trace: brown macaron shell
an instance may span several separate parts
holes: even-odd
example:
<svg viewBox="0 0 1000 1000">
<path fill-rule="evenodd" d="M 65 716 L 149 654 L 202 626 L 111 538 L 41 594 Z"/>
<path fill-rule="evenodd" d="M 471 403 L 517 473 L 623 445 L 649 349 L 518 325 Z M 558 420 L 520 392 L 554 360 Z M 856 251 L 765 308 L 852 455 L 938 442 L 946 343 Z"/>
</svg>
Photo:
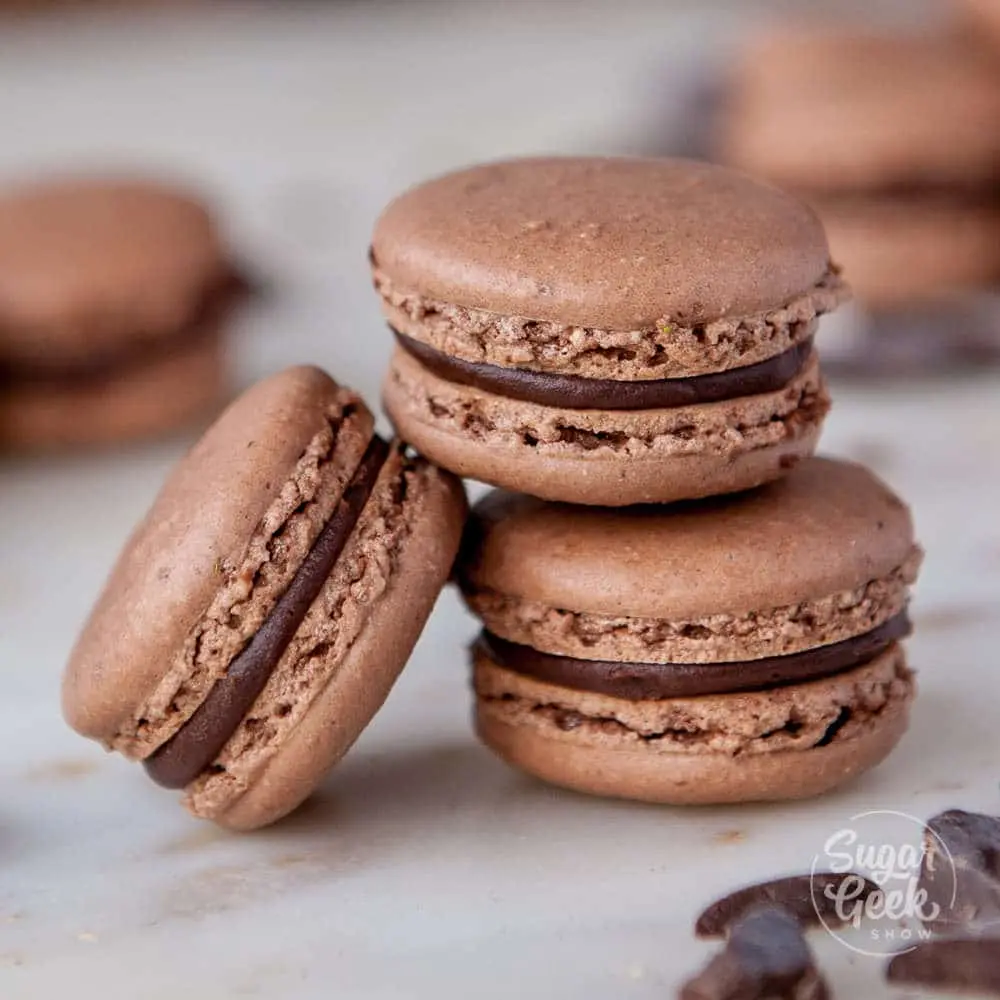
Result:
<svg viewBox="0 0 1000 1000">
<path fill-rule="evenodd" d="M 394 200 L 378 220 L 372 242 L 372 265 L 377 283 L 387 282 L 387 303 L 400 294 L 491 314 L 559 324 L 578 339 L 589 329 L 646 331 L 672 324 L 683 327 L 764 314 L 795 301 L 830 281 L 829 253 L 820 223 L 806 206 L 777 190 L 722 167 L 680 159 L 565 158 L 515 160 L 472 167 L 422 184 Z M 439 320 L 426 306 L 402 332 L 432 343 L 419 320 Z M 789 345 L 779 340 L 755 360 L 783 351 Z M 711 371 L 742 365 L 744 358 L 731 358 Z M 522 360 L 516 367 L 538 367 Z"/>
<path fill-rule="evenodd" d="M 1000 80 L 988 56 L 948 36 L 862 33 L 805 25 L 792 25 L 751 40 L 735 63 L 720 129 L 720 159 L 795 191 L 881 191 L 955 186 L 962 189 L 992 187 L 1000 164 Z"/>
<path fill-rule="evenodd" d="M 211 217 L 195 197 L 166 185 L 123 178 L 95 179 L 57 180 L 17 189 L 0 198 L 0 357 L 10 364 L 59 365 L 64 368 L 75 362 L 86 365 L 96 355 L 112 357 L 120 350 L 131 351 L 139 344 L 171 339 L 197 319 L 207 298 L 230 279 L 232 267 Z"/>
<path fill-rule="evenodd" d="M 905 734 L 915 687 L 898 645 L 867 666 L 832 678 L 753 695 L 723 695 L 658 702 L 649 708 L 650 721 L 621 722 L 618 714 L 637 705 L 610 698 L 578 697 L 578 692 L 542 685 L 479 660 L 475 668 L 477 730 L 484 742 L 511 765 L 550 783 L 591 794 L 676 805 L 700 805 L 799 799 L 826 793 L 881 763 Z"/>
<path fill-rule="evenodd" d="M 440 465 L 466 476 L 551 499 L 606 505 L 659 502 L 749 488 L 781 475 L 794 460 L 812 452 L 828 403 L 809 347 L 818 318 L 849 295 L 832 264 L 822 227 L 811 210 L 781 192 L 733 171 L 694 161 L 663 159 L 539 158 L 487 164 L 432 180 L 405 193 L 387 208 L 376 225 L 371 252 L 372 274 L 389 324 L 407 349 L 396 349 L 382 395 L 399 434 Z M 798 362 L 780 381 L 743 389 L 738 373 L 790 353 Z M 692 380 L 727 375 L 726 390 L 698 400 Z M 672 402 L 689 399 L 690 405 L 654 405 L 654 383 L 678 381 L 657 391 Z M 601 406 L 618 383 L 621 399 Z M 475 374 L 469 365 L 492 366 Z"/>
<path fill-rule="evenodd" d="M 714 663 L 786 655 L 867 633 L 903 611 L 921 559 L 908 509 L 885 485 L 860 465 L 814 457 L 803 462 L 784 479 L 751 493 L 665 508 L 643 507 L 619 511 L 592 510 L 495 491 L 476 504 L 466 535 L 459 572 L 464 599 L 490 630 L 505 639 L 550 653 L 592 659 L 674 663 Z"/>
<path fill-rule="evenodd" d="M 342 501 L 373 438 L 373 418 L 359 397 L 315 368 L 295 368 L 262 381 L 237 400 L 175 470 L 123 552 L 71 656 L 63 687 L 64 714 L 74 729 L 134 758 L 153 760 L 189 724 L 234 661 L 275 610 Z M 447 575 L 464 518 L 464 494 L 454 478 L 406 455 L 403 445 L 384 446 L 387 456 L 327 575 L 271 667 L 264 686 L 211 765 L 189 785 L 189 804 L 195 812 L 217 818 L 229 810 L 292 739 L 326 687 L 336 686 L 347 703 L 378 708 L 400 668 Z M 428 593 L 378 639 L 389 652 L 375 662 L 359 660 L 353 644 L 362 640 L 382 600 L 414 586 L 394 581 L 395 574 L 420 574 Z M 260 825 L 297 806 L 305 788 L 332 759 L 329 753 L 314 761 L 292 754 L 301 771 L 280 802 L 272 796 L 266 808 L 246 807 L 238 826 Z M 340 729 L 352 728 L 351 741 L 369 719 L 356 712 L 343 714 Z M 437 558 L 427 557 L 426 538 L 437 538 Z M 342 663 L 356 664 L 342 676 Z"/>
<path fill-rule="evenodd" d="M 548 499 L 607 506 L 670 501 L 738 491 L 778 478 L 815 448 L 830 401 L 814 353 L 804 368 L 783 390 L 708 404 L 652 410 L 564 410 L 515 400 L 436 377 L 400 348 L 395 349 L 383 389 L 383 405 L 401 436 L 420 451 L 458 474 Z"/>
<path fill-rule="evenodd" d="M 14 189 L 0 198 L 0 447 L 20 451 L 106 445 L 170 432 L 218 410 L 229 392 L 223 333 L 234 306 L 248 289 L 228 256 L 220 234 L 206 207 L 186 191 L 150 181 L 96 177 L 50 181 Z"/>
<path fill-rule="evenodd" d="M 475 505 L 456 572 L 465 600 L 489 632 L 517 648 L 484 638 L 473 649 L 478 728 L 485 741 L 507 759 L 547 780 L 592 792 L 676 803 L 795 797 L 818 793 L 879 761 L 902 735 L 914 687 L 899 640 L 908 630 L 905 612 L 921 558 L 907 507 L 865 468 L 846 462 L 811 457 L 783 479 L 750 493 L 665 507 L 595 510 L 494 491 Z M 838 663 L 830 656 L 835 645 L 842 644 Z"/>
<path fill-rule="evenodd" d="M 64 687 L 64 709 L 72 727 L 135 759 L 147 756 L 187 720 L 238 651 L 259 628 L 331 514 L 373 431 L 373 418 L 356 393 L 341 388 L 317 369 L 297 368 L 260 382 L 234 402 L 170 475 L 156 501 L 125 547 L 71 656 Z"/>
</svg>

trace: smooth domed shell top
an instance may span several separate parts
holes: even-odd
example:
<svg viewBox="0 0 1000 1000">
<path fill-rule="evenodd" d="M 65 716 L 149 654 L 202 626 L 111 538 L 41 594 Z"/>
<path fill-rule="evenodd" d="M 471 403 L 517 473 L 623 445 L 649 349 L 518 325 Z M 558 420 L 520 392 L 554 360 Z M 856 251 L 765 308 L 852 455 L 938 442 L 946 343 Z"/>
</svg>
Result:
<svg viewBox="0 0 1000 1000">
<path fill-rule="evenodd" d="M 127 341 L 173 335 L 198 311 L 207 290 L 229 272 L 224 247 L 205 207 L 182 191 L 148 181 L 85 179 L 45 183 L 13 190 L 0 199 L 0 356 L 9 360 L 46 361 L 51 351 L 64 361 L 72 356 L 91 357 L 95 351 Z"/>
<path fill-rule="evenodd" d="M 786 479 L 738 496 L 669 506 L 605 510 L 550 503 L 496 490 L 475 505 L 460 574 L 475 586 L 573 612 L 684 620 L 716 614 L 743 615 L 852 590 L 901 566 L 913 550 L 913 526 L 907 506 L 867 469 L 852 463 L 823 459 L 804 460 Z"/>
<path fill-rule="evenodd" d="M 680 159 L 546 158 L 486 164 L 438 178 L 408 191 L 388 206 L 376 225 L 372 246 L 373 264 L 397 289 L 440 302 L 544 321 L 614 330 L 652 329 L 660 321 L 691 325 L 726 317 L 751 315 L 777 308 L 811 289 L 829 269 L 829 251 L 821 224 L 809 208 L 780 191 L 727 168 Z"/>
<path fill-rule="evenodd" d="M 222 585 L 225 562 L 240 555 L 267 510 L 285 486 L 308 444 L 328 421 L 328 412 L 340 389 L 328 375 L 313 367 L 290 368 L 257 384 L 238 398 L 173 470 L 152 507 L 128 541 L 71 656 L 64 686 L 64 704 L 75 727 L 104 739 L 152 689 Z"/>
</svg>

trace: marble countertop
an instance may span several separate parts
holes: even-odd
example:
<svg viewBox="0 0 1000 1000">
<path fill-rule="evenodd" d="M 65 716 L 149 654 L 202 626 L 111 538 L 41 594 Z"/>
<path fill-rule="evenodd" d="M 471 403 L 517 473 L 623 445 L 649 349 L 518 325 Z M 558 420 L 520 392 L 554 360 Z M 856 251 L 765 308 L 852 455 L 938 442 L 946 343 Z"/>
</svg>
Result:
<svg viewBox="0 0 1000 1000">
<path fill-rule="evenodd" d="M 63 995 L 151 1000 L 250 997 L 662 998 L 711 950 L 691 937 L 692 917 L 705 902 L 743 882 L 807 868 L 829 834 L 862 809 L 900 810 L 923 818 L 950 805 L 1000 813 L 997 652 L 1000 647 L 1000 377 L 887 386 L 838 387 L 823 450 L 867 461 L 912 503 L 927 558 L 918 591 L 911 656 L 922 686 L 910 733 L 890 762 L 844 791 L 809 803 L 684 811 L 593 800 L 542 786 L 507 769 L 476 743 L 470 728 L 464 646 L 475 629 L 452 592 L 447 592 L 386 707 L 308 807 L 277 828 L 238 838 L 194 821 L 132 766 L 73 735 L 59 719 L 58 682 L 68 647 L 122 541 L 187 442 L 172 441 L 130 451 L 0 463 L 0 952 L 0 994 L 6 1000 Z M 244 323 L 238 360 L 241 380 L 301 359 L 321 363 L 374 398 L 388 350 L 367 280 L 363 248 L 373 216 L 387 196 L 413 179 L 461 162 L 518 152 L 641 148 L 672 128 L 683 83 L 734 24 L 721 13 L 624 0 L 581 5 L 568 32 L 563 4 L 516 4 L 517 19 L 484 4 L 221 4 L 180 17 L 161 13 L 63 25 L 0 27 L 0 175 L 73 166 L 144 165 L 181 171 L 219 198 L 241 251 L 271 280 L 272 290 Z M 816 942 L 839 996 L 880 996 L 879 966 L 829 939 Z"/>
</svg>

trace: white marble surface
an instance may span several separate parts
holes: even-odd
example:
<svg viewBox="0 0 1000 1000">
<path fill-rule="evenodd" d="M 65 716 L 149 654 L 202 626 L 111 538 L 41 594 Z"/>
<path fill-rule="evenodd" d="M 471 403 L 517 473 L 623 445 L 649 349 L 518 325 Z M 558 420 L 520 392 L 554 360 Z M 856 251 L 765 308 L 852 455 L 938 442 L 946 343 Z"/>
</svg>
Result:
<svg viewBox="0 0 1000 1000">
<path fill-rule="evenodd" d="M 911 650 L 923 685 L 911 732 L 890 762 L 852 787 L 818 802 L 784 806 L 678 811 L 591 800 L 541 786 L 507 770 L 476 744 L 470 731 L 464 645 L 474 628 L 449 591 L 387 705 L 311 806 L 272 831 L 236 838 L 195 822 L 130 766 L 70 733 L 59 718 L 58 683 L 65 652 L 121 542 L 184 442 L 95 456 L 0 463 L 0 996 L 7 1000 L 69 994 L 81 998 L 366 997 L 663 998 L 710 950 L 690 937 L 691 918 L 704 902 L 743 881 L 806 868 L 829 833 L 862 808 L 900 809 L 923 816 L 950 805 L 1000 812 L 996 651 L 1000 636 L 1000 380 L 984 378 L 839 392 L 824 449 L 868 460 L 912 502 L 927 554 Z M 399 185 L 454 163 L 515 152 L 640 147 L 659 113 L 668 127 L 676 91 L 726 24 L 715 11 L 674 15 L 666 5 L 586 4 L 567 25 L 566 4 L 509 3 L 505 19 L 473 1 L 462 5 L 244 5 L 179 20 L 160 15 L 112 24 L 0 28 L 0 172 L 7 175 L 68 164 L 146 163 L 179 169 L 217 193 L 245 254 L 275 278 L 273 296 L 246 322 L 240 364 L 244 379 L 296 359 L 321 362 L 374 397 L 388 347 L 366 282 L 364 240 L 378 205 Z M 824 939 L 818 942 L 840 996 L 879 996 L 878 964 Z"/>
</svg>

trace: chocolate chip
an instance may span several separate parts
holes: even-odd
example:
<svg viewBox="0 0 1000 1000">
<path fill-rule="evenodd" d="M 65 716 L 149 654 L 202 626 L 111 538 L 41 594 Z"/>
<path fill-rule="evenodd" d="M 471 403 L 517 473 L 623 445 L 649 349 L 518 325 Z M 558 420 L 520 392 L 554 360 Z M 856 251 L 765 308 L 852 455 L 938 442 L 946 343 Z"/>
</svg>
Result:
<svg viewBox="0 0 1000 1000">
<path fill-rule="evenodd" d="M 803 935 L 802 929 L 792 913 L 779 907 L 763 906 L 750 910 L 732 925 L 726 947 L 711 960 L 699 975 L 685 984 L 680 993 L 681 1000 L 810 1000 L 827 1000 L 829 993 Z"/>
<path fill-rule="evenodd" d="M 714 902 L 701 913 L 696 922 L 695 931 L 699 937 L 722 937 L 737 920 L 751 909 L 765 903 L 780 907 L 792 915 L 803 927 L 814 927 L 824 923 L 828 926 L 841 924 L 835 903 L 839 893 L 845 893 L 850 900 L 864 901 L 878 888 L 873 882 L 855 873 L 838 874 L 818 873 L 814 875 L 791 876 L 749 886 L 732 893 Z"/>
<path fill-rule="evenodd" d="M 953 992 L 1000 996 L 1000 938 L 961 938 L 923 942 L 911 950 L 897 955 L 889 963 L 886 973 L 889 983 Z"/>
</svg>

